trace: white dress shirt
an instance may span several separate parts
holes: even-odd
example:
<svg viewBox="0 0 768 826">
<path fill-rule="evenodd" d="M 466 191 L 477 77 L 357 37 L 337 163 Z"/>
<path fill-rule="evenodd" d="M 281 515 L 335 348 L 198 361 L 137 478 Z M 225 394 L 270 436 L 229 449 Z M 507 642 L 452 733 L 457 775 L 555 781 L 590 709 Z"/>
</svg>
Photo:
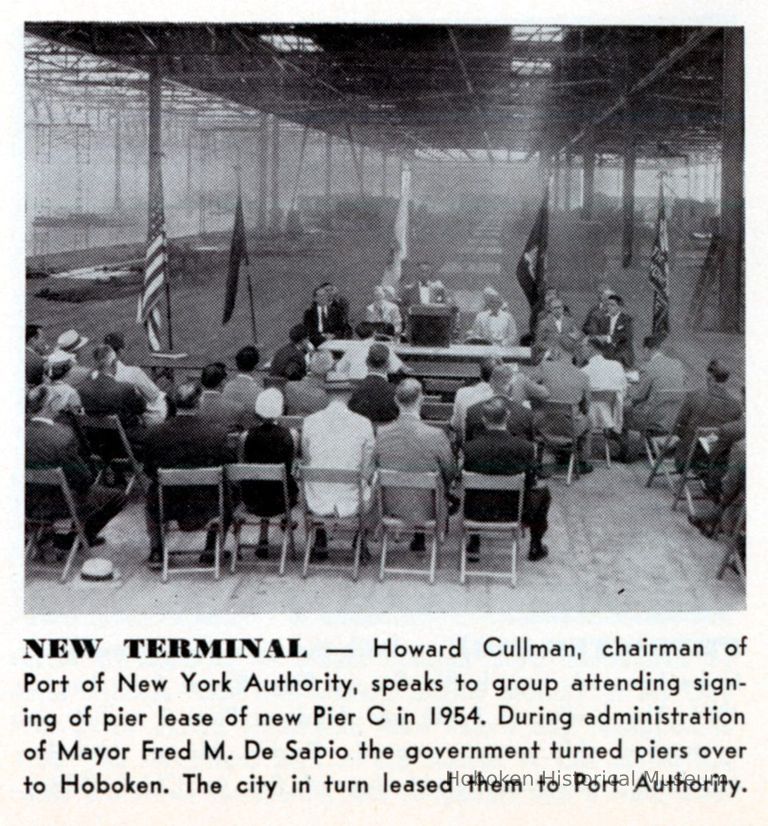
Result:
<svg viewBox="0 0 768 826">
<path fill-rule="evenodd" d="M 371 461 L 375 439 L 372 424 L 368 419 L 348 409 L 343 399 L 333 398 L 327 408 L 305 417 L 302 429 L 302 454 L 304 463 L 310 467 L 353 470 L 367 469 Z M 310 511 L 318 515 L 337 515 L 343 517 L 357 513 L 360 505 L 357 486 L 353 484 L 322 483 L 306 483 L 305 492 Z M 370 498 L 370 487 L 365 485 L 363 507 L 366 508 Z"/>
<path fill-rule="evenodd" d="M 617 400 L 612 410 L 608 402 L 596 400 L 591 400 L 589 413 L 591 424 L 596 429 L 612 429 L 617 432 L 621 432 L 623 425 L 623 404 L 627 389 L 627 380 L 625 370 L 620 362 L 605 358 L 600 352 L 591 357 L 589 361 L 582 369 L 589 379 L 590 391 L 613 391 L 617 393 Z"/>
<path fill-rule="evenodd" d="M 129 384 L 133 386 L 146 403 L 146 407 L 143 416 L 145 424 L 150 425 L 162 422 L 167 418 L 168 413 L 167 400 L 166 396 L 148 376 L 143 369 L 137 366 L 128 366 L 117 360 L 116 365 L 115 379 L 119 382 Z"/>
<path fill-rule="evenodd" d="M 368 374 L 367 358 L 371 346 L 376 343 L 373 338 L 352 342 L 334 370 L 352 380 L 365 378 Z M 387 367 L 387 373 L 392 374 L 399 372 L 403 367 L 403 362 L 394 352 L 392 347 L 388 347 L 389 351 L 389 359 Z"/>
<path fill-rule="evenodd" d="M 508 311 L 501 309 L 494 313 L 490 310 L 483 310 L 477 316 L 470 332 L 471 337 L 487 339 L 494 344 L 505 346 L 515 346 L 518 340 L 516 324 L 514 319 Z"/>
</svg>

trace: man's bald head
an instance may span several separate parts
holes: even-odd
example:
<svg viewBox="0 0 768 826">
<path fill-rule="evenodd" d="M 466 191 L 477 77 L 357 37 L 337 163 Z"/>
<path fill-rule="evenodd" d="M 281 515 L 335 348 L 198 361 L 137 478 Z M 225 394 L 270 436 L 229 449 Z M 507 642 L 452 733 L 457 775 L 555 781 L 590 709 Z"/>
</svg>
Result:
<svg viewBox="0 0 768 826">
<path fill-rule="evenodd" d="M 395 400 L 397 405 L 400 410 L 413 410 L 419 408 L 423 397 L 421 384 L 416 378 L 406 378 L 399 383 L 396 389 L 395 396 Z"/>
</svg>

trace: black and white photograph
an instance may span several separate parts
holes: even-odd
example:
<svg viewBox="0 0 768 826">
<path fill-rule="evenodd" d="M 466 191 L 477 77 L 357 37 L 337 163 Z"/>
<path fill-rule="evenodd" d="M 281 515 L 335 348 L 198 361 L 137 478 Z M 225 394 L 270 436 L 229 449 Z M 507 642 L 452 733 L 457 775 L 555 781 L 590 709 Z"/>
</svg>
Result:
<svg viewBox="0 0 768 826">
<path fill-rule="evenodd" d="M 744 611 L 747 567 L 745 377 L 744 29 L 738 26 L 517 24 L 509 24 L 28 21 L 23 27 L 25 188 L 25 451 L 24 610 L 29 614 L 292 614 Z"/>
</svg>

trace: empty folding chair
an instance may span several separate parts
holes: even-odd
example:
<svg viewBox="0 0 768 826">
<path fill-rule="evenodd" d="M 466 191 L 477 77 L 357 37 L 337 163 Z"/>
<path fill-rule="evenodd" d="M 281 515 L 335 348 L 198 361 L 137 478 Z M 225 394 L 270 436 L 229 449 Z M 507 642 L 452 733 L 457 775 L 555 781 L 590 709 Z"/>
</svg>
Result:
<svg viewBox="0 0 768 826">
<path fill-rule="evenodd" d="M 463 471 L 461 482 L 460 529 L 460 583 L 465 584 L 467 576 L 486 576 L 500 578 L 510 577 L 511 586 L 515 587 L 517 580 L 517 550 L 522 534 L 522 512 L 525 483 L 525 474 L 510 476 L 495 476 Z M 510 539 L 510 568 L 509 573 L 498 571 L 467 569 L 467 544 L 470 535 L 477 535 L 481 537 Z M 512 519 L 506 521 L 481 521 L 468 518 L 466 514 L 466 499 L 469 492 L 503 492 L 509 494 L 513 507 Z"/>
<path fill-rule="evenodd" d="M 135 484 L 143 492 L 145 488 L 141 467 L 137 459 L 120 420 L 116 414 L 101 417 L 83 415 L 77 417 L 90 446 L 93 456 L 102 464 L 95 481 L 101 482 L 108 471 L 126 473 L 125 494 L 129 495 Z"/>
<path fill-rule="evenodd" d="M 25 527 L 27 538 L 25 550 L 28 560 L 41 551 L 39 543 L 46 533 L 54 533 L 57 527 L 64 527 L 67 533 L 74 532 L 74 538 L 71 546 L 67 553 L 60 581 L 66 583 L 75 555 L 81 549 L 88 553 L 90 548 L 83 524 L 78 515 L 75 499 L 62 468 L 42 469 L 27 469 L 25 476 Z"/>
<path fill-rule="evenodd" d="M 577 421 L 579 413 L 578 405 L 570 402 L 547 400 L 542 403 L 542 418 L 536 434 L 536 441 L 539 452 L 539 460 L 543 462 L 544 453 L 548 450 L 555 456 L 563 454 L 568 455 L 566 478 L 566 484 L 570 485 L 574 475 L 578 479 L 580 475 L 579 468 L 579 447 L 577 429 Z"/>
<path fill-rule="evenodd" d="M 302 575 L 305 579 L 308 574 L 311 552 L 319 529 L 323 529 L 328 534 L 342 533 L 353 536 L 352 561 L 352 577 L 354 581 L 358 579 L 361 555 L 365 539 L 365 519 L 367 508 L 363 475 L 361 471 L 325 468 L 315 468 L 302 465 L 299 470 L 302 495 L 302 510 L 306 539 Z M 307 486 L 312 484 L 353 486 L 357 489 L 357 508 L 353 514 L 343 517 L 337 513 L 324 515 L 313 513 L 308 504 Z M 322 568 L 326 570 L 348 570 L 349 566 L 322 563 Z"/>
<path fill-rule="evenodd" d="M 235 572 L 236 561 L 243 547 L 257 547 L 250 543 L 246 545 L 242 540 L 242 530 L 249 526 L 261 529 L 262 523 L 267 522 L 267 529 L 277 526 L 284 528 L 279 567 L 280 576 L 284 575 L 288 550 L 294 551 L 293 520 L 289 494 L 287 472 L 284 464 L 247 464 L 241 463 L 225 466 L 226 481 L 239 487 L 244 483 L 273 483 L 282 487 L 283 512 L 272 516 L 262 516 L 251 512 L 243 502 L 239 503 L 233 512 L 232 525 L 236 548 L 231 560 L 231 573 Z"/>
<path fill-rule="evenodd" d="M 378 475 L 378 497 L 379 517 L 382 533 L 381 540 L 380 581 L 383 581 L 386 572 L 401 574 L 428 574 L 431 585 L 434 583 L 439 551 L 445 536 L 446 519 L 444 512 L 445 493 L 442 478 L 439 472 L 408 472 L 384 469 L 380 469 Z M 411 531 L 424 534 L 430 541 L 430 562 L 428 568 L 388 568 L 386 564 L 391 532 L 398 536 L 407 531 Z M 431 518 L 424 518 L 419 514 L 413 519 L 407 519 L 402 514 L 402 507 L 393 507 L 392 496 L 388 495 L 398 492 L 405 493 L 413 498 L 425 493 L 429 495 L 430 503 L 417 503 L 418 509 L 431 514 Z"/>
<path fill-rule="evenodd" d="M 171 553 L 181 555 L 212 553 L 213 566 L 202 565 L 173 568 L 173 573 L 208 572 L 212 571 L 215 579 L 219 579 L 221 554 L 225 536 L 225 499 L 223 467 L 207 467 L 187 469 L 158 469 L 158 496 L 162 559 L 162 581 L 167 583 Z M 207 537 L 212 531 L 215 538 L 212 552 L 207 547 L 203 549 L 179 548 L 169 549 L 169 535 L 204 531 Z M 199 509 L 203 509 L 201 526 L 191 528 L 185 527 L 186 521 L 181 511 L 200 517 Z"/>
<path fill-rule="evenodd" d="M 700 468 L 696 463 L 697 458 L 703 454 L 709 456 L 713 442 L 717 437 L 719 428 L 715 426 L 704 426 L 695 428 L 694 437 L 688 450 L 683 468 L 676 486 L 671 509 L 675 511 L 680 500 L 685 497 L 689 515 L 696 516 L 694 500 L 710 499 L 704 487 L 704 482 Z M 691 489 L 691 485 L 698 485 L 700 490 L 697 496 Z"/>
</svg>

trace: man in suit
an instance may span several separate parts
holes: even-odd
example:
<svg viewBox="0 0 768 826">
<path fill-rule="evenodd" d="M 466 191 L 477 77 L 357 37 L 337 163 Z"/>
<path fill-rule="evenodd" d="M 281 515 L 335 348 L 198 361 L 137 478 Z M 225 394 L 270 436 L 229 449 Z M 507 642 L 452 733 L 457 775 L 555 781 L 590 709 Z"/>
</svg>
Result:
<svg viewBox="0 0 768 826">
<path fill-rule="evenodd" d="M 150 544 L 149 565 L 158 566 L 161 560 L 161 527 L 159 522 L 158 469 L 217 467 L 236 461 L 236 449 L 227 441 L 228 429 L 221 420 L 202 418 L 198 411 L 200 388 L 196 383 L 186 382 L 178 387 L 175 398 L 176 416 L 150 429 L 145 443 L 144 470 L 150 481 L 146 505 L 146 518 Z M 182 530 L 201 530 L 218 511 L 219 502 L 217 492 L 210 488 L 186 488 L 177 492 L 170 490 L 164 491 L 165 518 L 177 520 Z M 208 564 L 212 559 L 211 553 L 216 534 L 209 534 L 201 563 Z"/>
<path fill-rule="evenodd" d="M 242 404 L 224 396 L 222 390 L 227 377 L 226 366 L 219 362 L 207 365 L 201 372 L 201 381 L 202 391 L 199 401 L 199 414 L 201 421 L 212 422 L 225 428 L 230 432 L 245 430 L 254 423 L 255 419 L 253 411 L 253 407 L 247 408 Z"/>
<path fill-rule="evenodd" d="M 577 411 L 574 425 L 581 458 L 580 465 L 580 472 L 589 474 L 594 468 L 589 462 L 591 455 L 590 425 L 587 414 L 589 403 L 589 381 L 585 373 L 574 365 L 568 354 L 556 347 L 550 349 L 548 358 L 540 364 L 534 377 L 549 390 L 549 399 L 541 403 L 540 409 L 534 413 L 534 421 L 537 431 L 556 436 L 571 436 L 571 417 L 564 412 L 547 406 L 547 401 L 558 402 L 566 402 L 577 407 Z"/>
<path fill-rule="evenodd" d="M 107 345 L 100 345 L 94 349 L 94 371 L 76 387 L 86 414 L 97 417 L 112 415 L 117 415 L 133 448 L 140 448 L 145 435 L 145 429 L 142 419 L 147 403 L 131 384 L 120 382 L 116 379 L 117 356 L 112 348 Z"/>
<path fill-rule="evenodd" d="M 679 411 L 673 430 L 680 438 L 676 451 L 675 459 L 678 470 L 682 470 L 693 441 L 697 427 L 718 426 L 737 420 L 744 414 L 742 405 L 729 391 L 727 385 L 730 373 L 717 359 L 713 359 L 707 369 L 706 388 L 689 392 Z M 709 462 L 703 450 L 699 445 L 694 455 L 693 462 L 694 467 L 705 465 Z"/>
<path fill-rule="evenodd" d="M 306 358 L 309 345 L 307 328 L 302 324 L 293 326 L 289 333 L 289 343 L 280 348 L 275 354 L 270 364 L 270 375 L 280 377 L 287 378 L 289 366 L 295 367 L 292 374 L 302 379 L 306 373 Z"/>
<path fill-rule="evenodd" d="M 257 397 L 263 388 L 263 383 L 257 371 L 260 355 L 258 349 L 252 345 L 246 345 L 237 352 L 235 359 L 237 370 L 237 374 L 225 383 L 222 393 L 223 398 L 240 405 L 244 410 L 250 411 L 254 409 Z"/>
<path fill-rule="evenodd" d="M 652 334 L 644 339 L 643 344 L 647 354 L 647 360 L 639 367 L 639 380 L 630 393 L 631 406 L 627 413 L 624 427 L 642 432 L 667 433 L 674 423 L 680 404 L 670 405 L 659 398 L 659 391 L 684 390 L 686 383 L 686 369 L 680 360 L 664 353 L 663 338 Z"/>
<path fill-rule="evenodd" d="M 562 299 L 556 296 L 551 302 L 549 312 L 540 318 L 536 332 L 532 355 L 534 362 L 540 361 L 551 347 L 557 347 L 572 355 L 578 351 L 582 337 L 573 318 L 565 312 L 565 305 Z"/>
<path fill-rule="evenodd" d="M 380 424 L 390 422 L 397 418 L 398 410 L 395 400 L 395 391 L 393 385 L 389 383 L 387 376 L 390 355 L 388 347 L 382 343 L 373 343 L 369 349 L 367 358 L 368 374 L 355 389 L 349 402 L 349 409 L 367 418 L 374 424 Z"/>
<path fill-rule="evenodd" d="M 109 521 L 120 512 L 126 502 L 123 491 L 94 484 L 93 473 L 80 454 L 78 442 L 71 428 L 54 422 L 49 404 L 50 400 L 50 389 L 44 385 L 38 385 L 30 390 L 27 395 L 26 455 L 25 460 L 27 470 L 61 467 L 74 496 L 76 508 L 90 546 L 102 545 L 105 540 L 98 535 Z M 51 504 L 46 500 L 26 502 L 27 513 L 31 516 L 46 514 L 46 505 Z M 75 534 L 54 535 L 54 544 L 61 549 L 70 548 Z"/>
<path fill-rule="evenodd" d="M 119 332 L 107 333 L 102 342 L 111 347 L 116 355 L 116 364 L 115 377 L 117 381 L 132 385 L 144 399 L 146 403 L 146 409 L 143 415 L 143 420 L 148 426 L 166 420 L 168 413 L 167 397 L 149 377 L 143 369 L 134 365 L 127 365 L 120 359 L 125 347 L 125 340 L 123 334 Z"/>
<path fill-rule="evenodd" d="M 605 299 L 605 314 L 596 321 L 597 332 L 590 337 L 601 350 L 606 358 L 619 361 L 627 368 L 631 368 L 634 363 L 633 334 L 633 322 L 631 317 L 623 311 L 623 301 L 620 296 L 613 294 Z"/>
<path fill-rule="evenodd" d="M 332 354 L 327 351 L 320 350 L 311 354 L 309 366 L 309 373 L 299 380 L 288 380 L 284 387 L 285 407 L 287 415 L 309 415 L 327 407 L 330 399 L 325 387 L 327 374 L 332 370 L 334 361 Z"/>
<path fill-rule="evenodd" d="M 457 473 L 456 461 L 446 434 L 440 429 L 424 423 L 421 418 L 423 395 L 420 383 L 415 378 L 406 378 L 396 388 L 395 399 L 399 413 L 396 420 L 379 428 L 376 438 L 374 460 L 379 468 L 412 472 L 424 472 L 439 471 L 444 485 L 444 493 L 448 493 Z M 437 518 L 432 495 L 429 491 L 406 491 L 392 490 L 386 492 L 386 513 L 403 519 L 409 526 Z M 415 552 L 422 552 L 425 548 L 424 534 L 415 532 L 410 549 Z"/>
<path fill-rule="evenodd" d="M 402 333 L 403 327 L 403 321 L 399 306 L 393 301 L 388 299 L 387 290 L 384 286 L 376 286 L 374 289 L 374 302 L 368 305 L 366 309 L 366 321 L 372 323 L 387 325 L 388 334 L 397 338 Z"/>
<path fill-rule="evenodd" d="M 542 541 L 548 526 L 547 519 L 551 496 L 548 488 L 536 488 L 536 451 L 533 443 L 510 434 L 507 421 L 509 409 L 502 399 L 494 398 L 484 402 L 484 432 L 465 445 L 464 470 L 487 475 L 511 475 L 526 474 L 522 511 L 522 521 L 530 530 L 529 560 L 536 561 L 545 558 L 549 551 Z M 506 492 L 488 491 L 467 491 L 465 501 L 465 514 L 470 520 L 483 521 L 510 521 L 514 518 L 516 501 Z M 467 549 L 469 562 L 477 562 L 479 557 L 480 539 L 479 535 L 471 535 Z"/>
<path fill-rule="evenodd" d="M 456 391 L 451 421 L 452 430 L 456 433 L 459 442 L 463 441 L 467 412 L 469 408 L 478 402 L 487 400 L 495 393 L 490 385 L 490 378 L 499 361 L 487 357 L 480 362 L 480 380 L 474 384 L 460 388 Z"/>
<path fill-rule="evenodd" d="M 316 348 L 325 341 L 336 338 L 346 338 L 349 333 L 349 323 L 342 304 L 332 301 L 332 294 L 327 285 L 321 285 L 315 289 L 313 303 L 305 312 L 303 322 L 308 334 L 309 340 Z"/>
<path fill-rule="evenodd" d="M 601 323 L 601 319 L 606 315 L 606 308 L 605 304 L 608 297 L 616 293 L 607 283 L 601 283 L 598 288 L 598 303 L 589 310 L 582 326 L 582 332 L 587 336 L 591 336 L 596 335 L 600 332 L 599 328 Z"/>
<path fill-rule="evenodd" d="M 41 326 L 37 324 L 26 324 L 26 384 L 31 387 L 42 383 L 44 374 L 46 346 L 45 335 Z"/>
<path fill-rule="evenodd" d="M 534 436 L 533 417 L 529 409 L 509 397 L 509 390 L 514 374 L 513 368 L 507 364 L 500 364 L 495 367 L 489 379 L 489 383 L 493 392 L 491 398 L 500 400 L 507 410 L 507 426 L 510 434 L 533 442 Z M 467 410 L 465 430 L 465 438 L 467 442 L 485 432 L 484 411 L 485 400 L 476 403 Z"/>
</svg>

